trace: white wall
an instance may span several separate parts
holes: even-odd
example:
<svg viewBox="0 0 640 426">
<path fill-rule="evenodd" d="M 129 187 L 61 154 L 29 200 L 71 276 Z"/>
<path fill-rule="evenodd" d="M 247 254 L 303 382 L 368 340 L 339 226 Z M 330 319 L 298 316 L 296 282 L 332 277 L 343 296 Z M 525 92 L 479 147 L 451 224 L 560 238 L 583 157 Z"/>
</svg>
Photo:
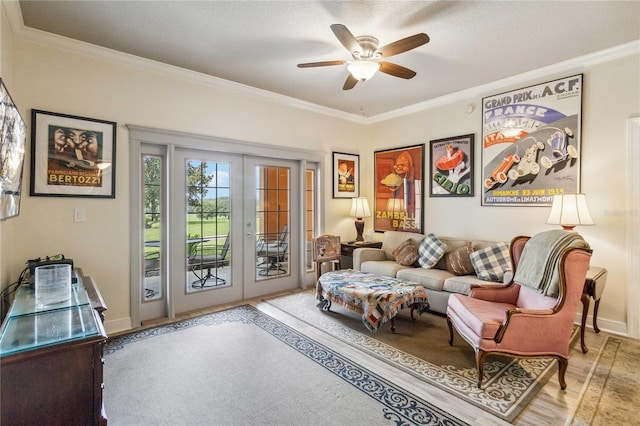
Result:
<svg viewBox="0 0 640 426">
<path fill-rule="evenodd" d="M 582 175 L 581 191 L 586 193 L 590 210 L 596 225 L 576 228 L 594 249 L 591 264 L 606 267 L 609 271 L 606 290 L 601 301 L 598 318 L 600 328 L 606 323 L 607 328 L 620 332 L 625 332 L 627 271 L 626 262 L 627 213 L 626 200 L 627 191 L 626 120 L 640 111 L 640 55 L 636 54 L 602 64 L 575 69 L 534 81 L 527 81 L 444 106 L 375 124 L 367 130 L 374 149 L 411 145 L 425 143 L 428 152 L 429 140 L 474 133 L 476 138 L 475 151 L 475 196 L 471 198 L 425 198 L 425 232 L 457 237 L 508 240 L 518 235 L 528 235 L 554 228 L 545 224 L 549 211 L 549 207 L 509 207 L 481 206 L 480 162 L 481 158 L 481 101 L 483 97 L 577 73 L 584 73 L 581 159 Z M 475 105 L 474 113 L 467 114 L 464 109 L 469 102 Z M 428 180 L 424 192 L 428 193 Z"/>
<path fill-rule="evenodd" d="M 430 140 L 469 133 L 479 135 L 481 124 L 479 104 L 483 96 L 580 72 L 585 74 L 582 152 L 582 189 L 587 195 L 596 226 L 578 229 L 594 248 L 593 264 L 608 267 L 610 274 L 600 313 L 601 321 L 624 330 L 626 270 L 625 255 L 626 221 L 624 216 L 627 172 L 622 158 L 625 148 L 625 119 L 640 111 L 639 55 L 518 84 L 406 116 L 366 125 L 285 105 L 248 92 L 219 85 L 196 74 L 165 72 L 155 66 L 140 66 L 140 61 L 116 60 L 107 56 L 55 47 L 16 37 L 12 42 L 13 53 L 10 66 L 14 79 L 11 90 L 29 125 L 31 108 L 114 121 L 118 123 L 116 199 L 56 198 L 23 196 L 21 216 L 1 224 L 1 258 L 3 286 L 22 269 L 24 259 L 62 252 L 95 278 L 108 304 L 107 324 L 125 321 L 129 315 L 128 133 L 125 124 L 134 124 L 254 142 L 325 151 L 325 200 L 326 230 L 351 240 L 355 233 L 352 218 L 347 217 L 351 201 L 331 199 L 331 151 L 360 153 L 362 196 L 373 195 L 373 150 L 425 143 Z M 442 235 L 507 240 L 518 234 L 530 234 L 550 228 L 544 224 L 549 208 L 499 207 L 480 207 L 480 196 L 472 198 L 426 198 L 425 203 L 425 230 Z M 87 217 L 86 223 L 73 223 L 73 208 L 85 208 Z M 476 194 L 479 190 L 480 149 L 476 143 Z M 467 103 L 475 103 L 476 109 L 470 116 L 464 112 Z M 28 166 L 25 170 L 24 190 L 29 187 Z M 371 230 L 373 221 L 368 219 L 365 231 Z M 7 233 L 13 235 L 10 242 L 5 242 Z"/>
<path fill-rule="evenodd" d="M 13 90 L 20 95 L 20 106 L 30 114 L 31 108 L 117 122 L 116 199 L 104 199 L 39 197 L 23 196 L 21 215 L 7 224 L 15 229 L 18 236 L 12 248 L 16 262 L 9 266 L 13 277 L 18 275 L 25 259 L 62 252 L 96 280 L 108 306 L 105 325 L 124 323 L 129 316 L 129 247 L 128 134 L 126 123 L 248 141 L 325 151 L 327 164 L 331 164 L 331 151 L 338 149 L 345 140 L 358 141 L 361 126 L 350 122 L 274 103 L 261 97 L 247 94 L 242 90 L 220 88 L 209 79 L 185 77 L 179 73 L 162 73 L 151 67 L 145 68 L 46 46 L 16 38 L 13 66 L 15 74 L 21 76 L 14 84 Z M 73 223 L 73 208 L 86 209 L 86 222 Z M 343 219 L 342 212 L 328 215 L 327 222 L 332 224 Z M 29 178 L 22 187 L 28 192 Z"/>
</svg>

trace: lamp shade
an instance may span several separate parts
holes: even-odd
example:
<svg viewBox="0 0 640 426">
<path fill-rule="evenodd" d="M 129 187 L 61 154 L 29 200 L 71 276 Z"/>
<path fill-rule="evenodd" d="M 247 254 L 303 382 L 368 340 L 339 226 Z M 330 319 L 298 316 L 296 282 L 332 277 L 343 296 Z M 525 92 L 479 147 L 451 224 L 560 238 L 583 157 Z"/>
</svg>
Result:
<svg viewBox="0 0 640 426">
<path fill-rule="evenodd" d="M 369 209 L 368 202 L 366 197 L 359 197 L 355 198 L 352 198 L 352 205 L 350 215 L 357 218 L 369 217 L 371 214 Z"/>
<path fill-rule="evenodd" d="M 569 230 L 578 225 L 593 225 L 594 223 L 587 206 L 585 194 L 564 194 L 554 196 L 550 213 L 546 223 L 549 224 L 559 224 L 565 229 Z"/>
<path fill-rule="evenodd" d="M 373 77 L 375 73 L 379 70 L 380 64 L 376 62 L 372 61 L 364 60 L 359 60 L 349 64 L 348 67 L 349 72 L 353 75 L 353 77 L 360 81 L 364 81 L 369 79 Z"/>
</svg>

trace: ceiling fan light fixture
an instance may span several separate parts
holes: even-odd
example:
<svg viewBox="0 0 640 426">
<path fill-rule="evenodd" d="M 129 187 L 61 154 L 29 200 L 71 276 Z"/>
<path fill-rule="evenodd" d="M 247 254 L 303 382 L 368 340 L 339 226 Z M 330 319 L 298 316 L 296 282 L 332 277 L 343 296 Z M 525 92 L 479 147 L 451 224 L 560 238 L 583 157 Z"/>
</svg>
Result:
<svg viewBox="0 0 640 426">
<path fill-rule="evenodd" d="M 350 63 L 348 67 L 349 72 L 353 75 L 353 77 L 360 81 L 365 81 L 373 77 L 380 68 L 380 64 L 377 62 L 366 60 L 361 60 Z"/>
</svg>

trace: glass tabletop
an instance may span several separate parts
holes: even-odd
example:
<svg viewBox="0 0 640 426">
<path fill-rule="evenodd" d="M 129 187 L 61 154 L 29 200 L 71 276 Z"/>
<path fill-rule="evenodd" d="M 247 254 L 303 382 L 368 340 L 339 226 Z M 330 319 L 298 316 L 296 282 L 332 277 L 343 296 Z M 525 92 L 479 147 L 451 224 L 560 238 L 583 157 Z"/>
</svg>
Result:
<svg viewBox="0 0 640 426">
<path fill-rule="evenodd" d="M 35 290 L 28 285 L 23 285 L 17 290 L 16 294 L 15 301 L 10 310 L 7 317 L 13 317 L 48 311 L 68 308 L 74 306 L 80 306 L 90 304 L 90 299 L 84 287 L 76 283 L 71 285 L 71 296 L 67 301 L 42 307 L 36 307 L 36 299 Z"/>
<path fill-rule="evenodd" d="M 0 338 L 0 356 L 3 356 L 24 351 L 80 339 L 100 334 L 91 304 L 85 304 L 41 312 L 9 317 L 5 323 Z"/>
</svg>

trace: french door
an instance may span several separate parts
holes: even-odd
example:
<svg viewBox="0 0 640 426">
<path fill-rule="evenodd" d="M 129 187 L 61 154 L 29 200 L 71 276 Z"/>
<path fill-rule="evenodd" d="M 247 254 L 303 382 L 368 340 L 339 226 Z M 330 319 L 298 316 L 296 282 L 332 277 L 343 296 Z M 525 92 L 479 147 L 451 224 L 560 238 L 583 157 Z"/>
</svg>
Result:
<svg viewBox="0 0 640 426">
<path fill-rule="evenodd" d="M 300 266 L 303 261 L 300 239 L 300 169 L 298 162 L 174 147 L 161 147 L 142 144 L 140 154 L 144 186 L 140 196 L 143 204 L 144 234 L 142 252 L 144 275 L 140 293 L 140 320 L 163 317 L 298 287 L 300 283 Z"/>
</svg>

